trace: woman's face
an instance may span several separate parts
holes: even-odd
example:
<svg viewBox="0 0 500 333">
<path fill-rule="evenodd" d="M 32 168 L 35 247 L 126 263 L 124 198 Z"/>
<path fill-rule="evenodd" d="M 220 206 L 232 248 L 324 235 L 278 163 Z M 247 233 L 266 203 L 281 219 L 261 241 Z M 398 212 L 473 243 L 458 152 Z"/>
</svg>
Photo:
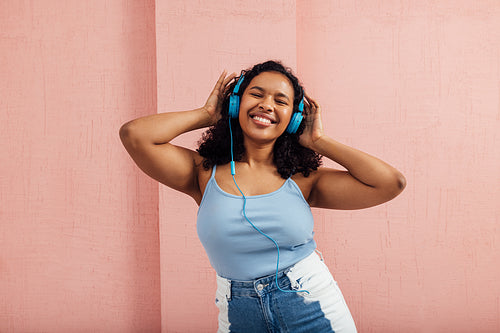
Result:
<svg viewBox="0 0 500 333">
<path fill-rule="evenodd" d="M 294 90 L 291 82 L 286 76 L 278 72 L 263 72 L 253 78 L 241 97 L 239 116 L 240 123 L 245 139 L 251 139 L 262 143 L 276 140 L 286 129 L 291 118 L 293 112 Z"/>
</svg>

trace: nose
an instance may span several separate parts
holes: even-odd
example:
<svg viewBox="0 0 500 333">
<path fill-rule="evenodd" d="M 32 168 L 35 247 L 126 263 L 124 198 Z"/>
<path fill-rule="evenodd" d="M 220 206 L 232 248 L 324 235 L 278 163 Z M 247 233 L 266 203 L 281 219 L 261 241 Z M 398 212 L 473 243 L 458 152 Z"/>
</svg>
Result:
<svg viewBox="0 0 500 333">
<path fill-rule="evenodd" d="M 259 107 L 265 111 L 272 111 L 274 106 L 273 97 L 271 96 L 266 96 L 260 101 L 259 106 Z"/>
</svg>

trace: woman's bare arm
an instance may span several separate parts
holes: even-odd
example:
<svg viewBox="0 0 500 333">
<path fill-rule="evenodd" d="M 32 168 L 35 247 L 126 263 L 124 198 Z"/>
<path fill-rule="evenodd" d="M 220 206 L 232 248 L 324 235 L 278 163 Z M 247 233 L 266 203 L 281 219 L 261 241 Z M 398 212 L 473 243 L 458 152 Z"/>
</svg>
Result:
<svg viewBox="0 0 500 333">
<path fill-rule="evenodd" d="M 202 194 L 198 184 L 198 168 L 202 159 L 197 152 L 171 144 L 171 140 L 184 133 L 215 124 L 220 116 L 220 106 L 223 92 L 228 83 L 233 79 L 234 75 L 226 76 L 226 72 L 223 72 L 218 80 L 205 105 L 198 109 L 187 111 L 162 113 L 143 117 L 127 122 L 121 127 L 119 132 L 122 143 L 136 164 L 149 176 L 165 185 L 189 195 L 200 203 Z"/>
<path fill-rule="evenodd" d="M 348 170 L 343 171 L 326 168 L 320 168 L 313 177 L 313 183 L 308 199 L 311 206 L 336 209 L 357 209 L 371 207 L 386 202 L 397 196 L 405 187 L 406 181 L 403 175 L 396 169 L 380 159 L 336 141 L 324 134 L 321 122 L 321 108 L 314 100 L 307 96 L 307 105 L 306 128 L 300 139 L 301 144 L 336 162 Z"/>
</svg>

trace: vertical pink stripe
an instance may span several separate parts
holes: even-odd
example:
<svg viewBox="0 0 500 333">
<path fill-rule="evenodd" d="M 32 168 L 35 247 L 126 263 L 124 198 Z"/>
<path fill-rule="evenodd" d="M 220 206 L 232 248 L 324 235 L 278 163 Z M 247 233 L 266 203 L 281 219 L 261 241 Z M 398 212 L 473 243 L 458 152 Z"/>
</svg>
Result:
<svg viewBox="0 0 500 333">
<path fill-rule="evenodd" d="M 157 224 L 158 186 L 135 167 L 120 143 L 117 130 L 124 121 L 156 111 L 154 1 L 27 1 L 5 0 L 0 3 L 0 108 L 1 129 L 0 138 L 0 332 L 58 332 L 99 331 L 103 332 L 160 331 L 159 241 Z"/>
</svg>

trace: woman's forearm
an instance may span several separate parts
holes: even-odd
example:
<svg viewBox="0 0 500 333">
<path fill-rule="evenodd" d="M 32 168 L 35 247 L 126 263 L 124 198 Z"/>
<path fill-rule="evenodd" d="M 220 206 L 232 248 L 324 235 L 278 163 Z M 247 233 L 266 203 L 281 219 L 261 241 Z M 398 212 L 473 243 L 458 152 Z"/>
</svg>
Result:
<svg viewBox="0 0 500 333">
<path fill-rule="evenodd" d="M 133 146 L 137 144 L 154 144 L 158 145 L 167 143 L 176 137 L 184 133 L 197 129 L 215 125 L 220 116 L 223 94 L 227 86 L 235 77 L 235 72 L 226 77 L 226 70 L 220 76 L 204 106 L 190 111 L 172 112 L 157 114 L 139 118 L 131 121 L 123 125 L 120 129 L 120 135 L 121 139 L 126 146 Z"/>
<path fill-rule="evenodd" d="M 153 144 L 162 144 L 167 143 L 176 137 L 187 132 L 212 125 L 212 119 L 203 107 L 195 110 L 175 112 L 170 112 L 146 116 L 125 123 L 120 129 L 120 135 L 122 140 L 126 139 Z"/>
<path fill-rule="evenodd" d="M 400 191 L 405 187 L 406 181 L 404 177 L 398 170 L 381 160 L 375 157 L 361 151 L 338 142 L 327 136 L 325 135 L 315 141 L 311 149 L 345 167 L 352 176 L 364 184 L 376 188 L 393 188 Z"/>
</svg>

